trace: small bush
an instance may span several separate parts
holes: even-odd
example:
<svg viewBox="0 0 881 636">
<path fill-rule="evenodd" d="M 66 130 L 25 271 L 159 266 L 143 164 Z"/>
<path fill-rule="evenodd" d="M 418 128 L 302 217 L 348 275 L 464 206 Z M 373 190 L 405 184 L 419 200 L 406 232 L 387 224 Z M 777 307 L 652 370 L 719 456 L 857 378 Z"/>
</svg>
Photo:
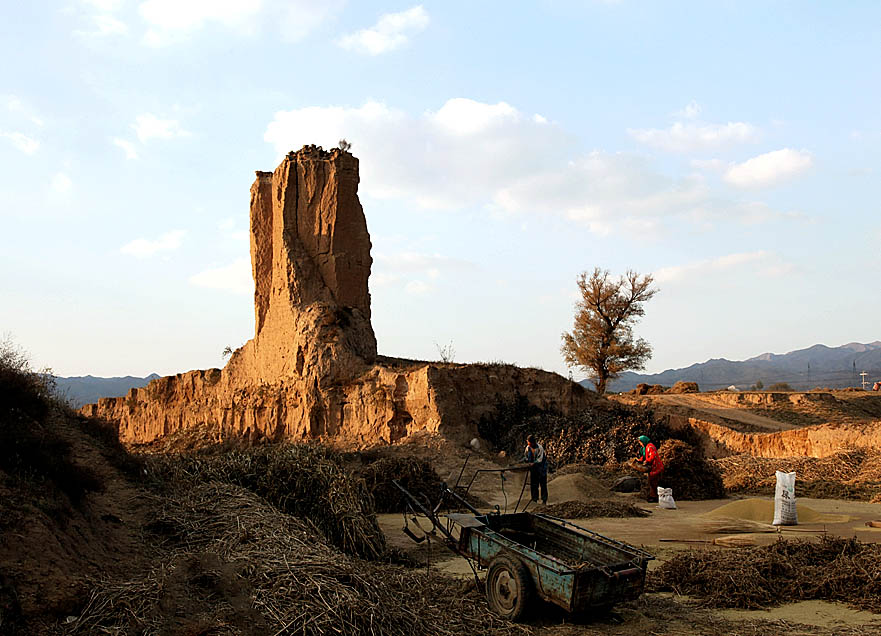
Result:
<svg viewBox="0 0 881 636">
<path fill-rule="evenodd" d="M 768 388 L 769 391 L 793 391 L 792 387 L 786 382 L 780 382 L 778 383 L 771 384 Z"/>
</svg>

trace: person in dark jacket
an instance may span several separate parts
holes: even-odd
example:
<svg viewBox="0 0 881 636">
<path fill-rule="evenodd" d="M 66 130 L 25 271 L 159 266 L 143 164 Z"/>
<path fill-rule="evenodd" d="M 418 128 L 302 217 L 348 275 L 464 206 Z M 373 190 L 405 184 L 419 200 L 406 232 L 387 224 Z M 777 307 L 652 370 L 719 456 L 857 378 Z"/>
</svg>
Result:
<svg viewBox="0 0 881 636">
<path fill-rule="evenodd" d="M 647 473 L 648 489 L 647 501 L 652 502 L 658 501 L 657 489 L 664 470 L 664 465 L 658 453 L 657 449 L 648 436 L 643 435 L 638 438 L 640 446 L 639 453 L 636 460 L 644 464 Z"/>
<path fill-rule="evenodd" d="M 542 445 L 536 441 L 533 435 L 527 436 L 527 443 L 524 460 L 530 467 L 531 498 L 533 502 L 537 502 L 540 494 L 542 504 L 547 504 L 548 497 L 547 480 L 547 459 Z"/>
</svg>

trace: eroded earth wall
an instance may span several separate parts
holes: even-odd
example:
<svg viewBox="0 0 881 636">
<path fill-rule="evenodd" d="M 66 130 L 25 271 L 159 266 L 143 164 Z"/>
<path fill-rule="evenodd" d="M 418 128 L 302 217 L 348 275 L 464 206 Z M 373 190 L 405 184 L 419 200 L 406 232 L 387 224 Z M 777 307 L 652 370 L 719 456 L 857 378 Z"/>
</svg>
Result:
<svg viewBox="0 0 881 636">
<path fill-rule="evenodd" d="M 125 398 L 105 398 L 83 408 L 83 413 L 116 422 L 123 442 L 147 443 L 180 430 L 203 426 L 216 427 L 222 436 L 268 439 L 342 437 L 368 443 L 397 440 L 422 429 L 461 439 L 474 435 L 480 418 L 521 394 L 539 408 L 565 413 L 584 408 L 597 399 L 594 394 L 556 374 L 506 365 L 460 365 L 396 360 L 378 357 L 376 340 L 370 321 L 369 275 L 372 262 L 366 221 L 358 197 L 358 160 L 347 152 L 310 146 L 288 154 L 274 172 L 257 172 L 251 191 L 250 220 L 252 269 L 255 285 L 255 336 L 233 354 L 225 368 L 195 371 L 157 379 L 144 388 L 131 390 Z"/>
</svg>

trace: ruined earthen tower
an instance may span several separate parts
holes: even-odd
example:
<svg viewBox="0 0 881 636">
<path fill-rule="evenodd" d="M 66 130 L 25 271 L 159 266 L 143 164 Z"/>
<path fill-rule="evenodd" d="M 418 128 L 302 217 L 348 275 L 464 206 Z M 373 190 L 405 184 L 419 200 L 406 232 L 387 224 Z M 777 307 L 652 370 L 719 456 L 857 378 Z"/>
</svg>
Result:
<svg viewBox="0 0 881 636">
<path fill-rule="evenodd" d="M 377 344 L 372 327 L 368 281 L 372 262 L 370 238 L 358 195 L 358 160 L 346 151 L 309 146 L 288 154 L 274 172 L 258 172 L 251 190 L 250 218 L 252 270 L 255 284 L 255 337 L 234 353 L 224 370 L 193 371 L 155 380 L 143 389 L 134 389 L 124 398 L 105 398 L 84 408 L 83 413 L 117 422 L 122 441 L 140 444 L 186 428 L 208 426 L 223 436 L 278 439 L 338 436 L 365 442 L 394 441 L 421 429 L 461 438 L 473 435 L 480 417 L 522 394 L 538 407 L 563 412 L 589 405 L 592 394 L 554 373 L 505 365 L 463 365 L 397 360 L 377 356 Z"/>
</svg>

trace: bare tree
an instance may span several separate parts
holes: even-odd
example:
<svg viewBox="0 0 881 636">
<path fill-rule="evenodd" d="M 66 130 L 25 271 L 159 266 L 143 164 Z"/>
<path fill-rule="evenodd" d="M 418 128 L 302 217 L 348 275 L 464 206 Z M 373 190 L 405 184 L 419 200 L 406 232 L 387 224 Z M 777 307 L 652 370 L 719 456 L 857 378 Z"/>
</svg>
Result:
<svg viewBox="0 0 881 636">
<path fill-rule="evenodd" d="M 453 363 L 455 356 L 455 350 L 453 346 L 453 342 L 451 340 L 448 345 L 442 346 L 435 342 L 434 344 L 438 351 L 441 361 L 445 363 Z"/>
<path fill-rule="evenodd" d="M 651 346 L 643 339 L 634 337 L 633 326 L 645 313 L 643 304 L 655 295 L 659 289 L 652 289 L 653 277 L 649 275 L 642 276 L 631 270 L 616 280 L 610 278 L 609 271 L 596 268 L 588 278 L 587 272 L 582 272 L 576 280 L 582 297 L 577 303 L 573 332 L 562 334 L 561 351 L 569 367 L 579 366 L 585 369 L 600 395 L 605 392 L 608 380 L 618 377 L 624 370 L 641 370 L 652 355 Z"/>
</svg>

